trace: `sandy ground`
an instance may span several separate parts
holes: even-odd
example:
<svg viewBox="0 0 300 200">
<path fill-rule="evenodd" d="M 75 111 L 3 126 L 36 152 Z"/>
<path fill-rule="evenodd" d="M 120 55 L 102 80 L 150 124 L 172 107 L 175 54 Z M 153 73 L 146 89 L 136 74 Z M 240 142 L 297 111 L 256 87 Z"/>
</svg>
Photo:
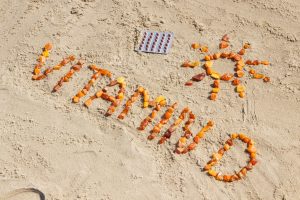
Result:
<svg viewBox="0 0 300 200">
<path fill-rule="evenodd" d="M 300 0 L 234 0 L 230 1 L 190 0 L 39 0 L 0 0 L 0 7 L 0 144 L 0 196 L 17 188 L 34 187 L 45 193 L 47 199 L 132 199 L 297 199 L 300 195 L 300 74 Z M 57 93 L 52 94 L 51 89 L 68 67 L 51 75 L 45 80 L 37 82 L 30 81 L 35 61 L 43 46 L 49 40 L 55 45 L 47 65 L 52 66 L 67 55 L 73 54 L 86 60 L 87 64 L 95 63 L 112 71 L 115 77 L 124 76 L 128 83 L 128 96 L 138 84 L 148 89 L 151 96 L 165 95 L 170 103 L 178 101 L 180 109 L 188 105 L 198 117 L 192 131 L 197 130 L 211 118 L 217 124 L 203 139 L 196 150 L 186 155 L 177 155 L 173 153 L 175 143 L 181 133 L 177 131 L 170 142 L 164 145 L 157 145 L 157 141 L 147 141 L 148 131 L 140 132 L 136 130 L 139 123 L 149 112 L 136 106 L 124 121 L 119 121 L 116 117 L 121 108 L 111 117 L 102 116 L 109 104 L 100 100 L 89 109 L 71 103 L 71 99 L 93 73 L 85 67 Z M 223 84 L 218 101 L 214 102 L 207 99 L 210 89 L 211 78 L 207 78 L 191 87 L 185 87 L 184 83 L 193 75 L 204 69 L 184 69 L 179 66 L 185 59 L 201 59 L 201 55 L 190 49 L 190 44 L 197 41 L 208 46 L 213 51 L 217 50 L 219 40 L 225 33 L 229 34 L 233 50 L 239 50 L 243 42 L 249 41 L 253 47 L 246 57 L 270 60 L 272 65 L 268 67 L 258 67 L 258 71 L 268 74 L 272 80 L 270 84 L 246 78 L 247 98 L 239 99 L 230 84 Z M 232 183 L 217 182 L 200 170 L 213 154 L 233 132 L 244 132 L 256 141 L 259 164 L 250 172 L 245 180 Z M 145 29 L 175 32 L 175 38 L 170 55 L 138 54 L 134 50 L 139 31 Z M 239 142 L 222 160 L 216 169 L 231 173 L 244 165 L 248 157 L 243 151 L 244 147 Z M 215 66 L 224 72 L 233 69 L 232 62 L 221 61 Z M 9 199 L 38 199 L 37 195 L 28 192 Z M 103 85 L 104 79 L 93 89 L 90 94 Z"/>
</svg>

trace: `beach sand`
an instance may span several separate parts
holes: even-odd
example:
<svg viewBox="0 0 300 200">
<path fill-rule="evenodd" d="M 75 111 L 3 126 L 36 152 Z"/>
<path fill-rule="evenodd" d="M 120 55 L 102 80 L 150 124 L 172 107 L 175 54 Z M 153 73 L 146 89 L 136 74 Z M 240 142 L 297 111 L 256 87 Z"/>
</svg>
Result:
<svg viewBox="0 0 300 200">
<path fill-rule="evenodd" d="M 297 199 L 300 195 L 300 25 L 300 0 L 233 0 L 227 1 L 191 0 L 0 0 L 0 153 L 0 196 L 19 188 L 33 187 L 43 192 L 48 200 L 90 199 L 113 200 L 120 199 L 254 199 Z M 114 77 L 124 76 L 128 85 L 125 101 L 132 94 L 138 84 L 148 89 L 151 97 L 164 95 L 170 104 L 177 101 L 180 107 L 175 114 L 188 105 L 197 117 L 192 129 L 194 133 L 210 119 L 216 123 L 193 152 L 183 155 L 174 154 L 175 145 L 182 132 L 178 130 L 165 145 L 157 145 L 159 137 L 152 141 L 147 140 L 151 125 L 143 132 L 136 130 L 141 120 L 149 114 L 150 109 L 142 109 L 137 103 L 123 122 L 116 118 L 122 106 L 110 117 L 103 116 L 110 103 L 97 99 L 89 109 L 80 104 L 73 104 L 71 99 L 89 79 L 92 73 L 86 66 L 93 63 L 111 71 Z M 212 79 L 208 77 L 188 88 L 183 84 L 194 75 L 205 71 L 201 68 L 187 69 L 180 66 L 184 60 L 202 59 L 204 55 L 190 49 L 191 43 L 198 42 L 208 46 L 211 52 L 217 52 L 220 39 L 224 34 L 229 34 L 232 50 L 238 51 L 244 42 L 250 42 L 252 47 L 244 58 L 251 59 L 270 60 L 271 66 L 256 66 L 257 71 L 271 76 L 271 82 L 266 84 L 259 80 L 251 80 L 248 75 L 243 80 L 247 90 L 245 99 L 239 98 L 230 83 L 222 83 L 218 101 L 210 101 L 208 97 L 211 87 Z M 201 170 L 212 154 L 218 150 L 233 132 L 243 132 L 256 142 L 258 163 L 245 179 L 230 183 L 218 182 Z M 32 71 L 38 56 L 46 42 L 52 42 L 54 46 L 46 66 L 52 66 L 71 53 L 86 61 L 85 67 L 56 93 L 51 93 L 52 88 L 69 67 L 53 73 L 45 80 L 31 81 Z M 134 51 L 141 30 L 171 31 L 175 33 L 172 49 L 168 55 L 138 53 Z M 223 158 L 215 168 L 224 173 L 232 173 L 244 166 L 249 156 L 244 151 L 245 145 L 237 141 L 235 145 Z M 214 67 L 222 72 L 233 72 L 233 63 L 229 61 L 217 61 Z M 38 199 L 37 194 L 23 193 L 9 199 Z M 102 78 L 83 100 L 85 100 L 106 82 Z"/>
</svg>

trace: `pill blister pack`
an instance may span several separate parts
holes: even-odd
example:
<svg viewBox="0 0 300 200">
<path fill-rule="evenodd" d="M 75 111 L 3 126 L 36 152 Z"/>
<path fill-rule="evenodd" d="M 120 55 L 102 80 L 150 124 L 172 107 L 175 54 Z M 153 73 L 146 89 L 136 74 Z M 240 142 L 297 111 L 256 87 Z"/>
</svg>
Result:
<svg viewBox="0 0 300 200">
<path fill-rule="evenodd" d="M 148 31 L 144 31 L 140 34 L 142 35 L 142 39 L 140 44 L 139 45 L 136 49 L 136 51 L 143 52 L 152 53 L 163 54 L 167 54 L 170 50 L 172 44 L 173 36 L 174 38 L 174 33 L 172 32 L 162 32 Z"/>
</svg>

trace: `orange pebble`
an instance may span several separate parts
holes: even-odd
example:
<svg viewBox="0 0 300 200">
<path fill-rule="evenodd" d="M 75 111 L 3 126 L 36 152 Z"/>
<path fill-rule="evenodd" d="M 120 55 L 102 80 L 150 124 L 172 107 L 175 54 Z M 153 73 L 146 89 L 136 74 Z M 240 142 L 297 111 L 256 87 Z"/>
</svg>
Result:
<svg viewBox="0 0 300 200">
<path fill-rule="evenodd" d="M 210 164 L 207 164 L 206 166 L 205 164 L 204 171 L 206 171 L 210 170 L 212 166 Z"/>
<path fill-rule="evenodd" d="M 224 150 L 226 151 L 230 149 L 230 145 L 226 144 L 224 146 Z"/>
<path fill-rule="evenodd" d="M 257 60 L 255 60 L 251 63 L 254 65 L 259 65 L 261 63 Z"/>
<path fill-rule="evenodd" d="M 248 65 L 252 65 L 252 61 L 251 60 L 247 60 L 245 63 Z"/>
<path fill-rule="evenodd" d="M 221 54 L 222 53 L 215 53 L 213 56 L 213 57 L 215 60 L 220 58 Z"/>
<path fill-rule="evenodd" d="M 208 52 L 208 47 L 206 46 L 201 46 L 200 48 L 201 52 Z"/>
<path fill-rule="evenodd" d="M 230 52 L 227 58 L 229 59 L 233 59 L 235 55 L 235 53 L 231 52 Z"/>
<path fill-rule="evenodd" d="M 250 69 L 249 72 L 251 74 L 255 74 L 256 73 L 254 69 Z"/>
<path fill-rule="evenodd" d="M 190 67 L 190 62 L 189 61 L 185 61 L 182 65 L 182 67 Z"/>
<path fill-rule="evenodd" d="M 233 146 L 233 144 L 234 144 L 232 139 L 228 139 L 226 142 L 229 146 Z"/>
<path fill-rule="evenodd" d="M 255 73 L 253 76 L 253 78 L 258 79 L 263 79 L 264 77 L 264 75 L 263 74 Z"/>
<path fill-rule="evenodd" d="M 270 77 L 264 77 L 263 80 L 265 82 L 270 82 Z"/>
<path fill-rule="evenodd" d="M 242 49 L 237 53 L 240 55 L 244 55 L 245 53 L 245 49 L 244 48 Z"/>
<path fill-rule="evenodd" d="M 209 55 L 206 55 L 204 58 L 205 61 L 210 61 L 211 60 Z"/>
<path fill-rule="evenodd" d="M 238 79 L 234 79 L 232 82 L 232 84 L 236 86 L 240 84 L 241 81 Z"/>
<path fill-rule="evenodd" d="M 224 179 L 222 175 L 219 174 L 214 178 L 219 181 L 223 181 Z"/>
<path fill-rule="evenodd" d="M 240 65 L 240 66 L 244 67 L 245 65 L 244 61 L 242 60 L 240 60 L 236 62 L 236 66 Z"/>
<path fill-rule="evenodd" d="M 224 182 L 230 182 L 231 178 L 231 176 L 229 175 L 224 175 L 223 178 Z"/>
<path fill-rule="evenodd" d="M 223 148 L 222 148 L 218 150 L 218 154 L 223 155 L 225 151 L 224 150 Z"/>
<path fill-rule="evenodd" d="M 210 99 L 215 101 L 217 97 L 217 94 L 215 93 L 211 93 L 210 98 Z"/>
<path fill-rule="evenodd" d="M 245 96 L 245 92 L 239 92 L 239 96 L 240 98 L 244 98 Z"/>
<path fill-rule="evenodd" d="M 236 73 L 237 77 L 241 78 L 242 77 L 244 76 L 244 72 L 242 70 L 238 70 Z"/>
<path fill-rule="evenodd" d="M 222 37 L 222 41 L 229 42 L 229 38 L 227 34 L 226 34 Z"/>
<path fill-rule="evenodd" d="M 214 122 L 210 120 L 210 121 L 207 122 L 207 126 L 212 127 L 214 124 Z"/>
<path fill-rule="evenodd" d="M 46 57 L 42 56 L 40 56 L 38 60 L 40 63 L 45 63 L 46 59 Z"/>
<path fill-rule="evenodd" d="M 75 56 L 74 55 L 70 55 L 69 58 L 72 62 L 73 61 L 75 60 Z"/>
<path fill-rule="evenodd" d="M 232 135 L 231 133 L 231 138 L 234 139 L 235 139 L 239 136 L 238 135 L 237 133 L 233 133 Z"/>
<path fill-rule="evenodd" d="M 246 176 L 247 170 L 246 168 L 242 168 L 240 172 L 245 176 Z"/>
<path fill-rule="evenodd" d="M 188 81 L 184 84 L 187 86 L 192 86 L 193 84 L 193 82 L 192 81 Z"/>
<path fill-rule="evenodd" d="M 214 153 L 216 154 L 213 154 L 212 158 L 217 161 L 221 159 L 222 157 L 222 155 L 218 153 Z"/>
<path fill-rule="evenodd" d="M 256 152 L 252 152 L 251 154 L 250 152 L 250 157 L 251 159 L 255 159 L 256 157 Z"/>
<path fill-rule="evenodd" d="M 269 65 L 270 64 L 269 61 L 261 61 L 261 64 L 265 65 Z"/>
<path fill-rule="evenodd" d="M 241 55 L 237 54 L 233 57 L 233 60 L 238 61 L 240 61 L 242 59 Z"/>
<path fill-rule="evenodd" d="M 102 96 L 103 92 L 101 91 L 97 91 L 99 92 L 96 92 L 95 96 L 98 98 L 100 98 Z"/>
<path fill-rule="evenodd" d="M 194 49 L 199 49 L 200 48 L 200 44 L 198 43 L 194 43 L 190 46 Z"/>
<path fill-rule="evenodd" d="M 77 93 L 79 94 L 75 95 L 80 98 L 84 96 L 84 93 L 81 91 Z"/>
<path fill-rule="evenodd" d="M 247 136 L 245 134 L 241 133 L 238 135 L 240 140 L 242 140 Z"/>
<path fill-rule="evenodd" d="M 212 73 L 212 69 L 211 68 L 207 68 L 206 71 L 207 75 L 211 75 Z"/>
<path fill-rule="evenodd" d="M 222 52 L 221 54 L 221 58 L 227 58 L 229 54 L 230 53 Z"/>
<path fill-rule="evenodd" d="M 92 99 L 89 99 L 85 101 L 84 105 L 87 107 L 89 107 L 91 105 L 92 101 Z"/>
<path fill-rule="evenodd" d="M 251 153 L 256 153 L 256 148 L 252 145 L 250 145 L 247 149 L 248 152 Z"/>
<path fill-rule="evenodd" d="M 197 145 L 197 144 L 193 142 L 194 143 L 191 143 L 188 147 L 189 152 L 190 151 L 195 149 Z"/>
<path fill-rule="evenodd" d="M 244 69 L 243 68 L 243 66 L 241 65 L 236 65 L 236 71 Z"/>
<path fill-rule="evenodd" d="M 219 88 L 220 86 L 220 81 L 218 80 L 214 80 L 214 84 L 213 84 L 215 88 Z"/>
<path fill-rule="evenodd" d="M 193 138 L 193 140 L 197 145 L 199 143 L 200 139 L 200 137 L 196 136 Z"/>
<path fill-rule="evenodd" d="M 225 74 L 221 76 L 221 80 L 228 81 L 233 77 L 233 74 L 227 73 L 225 73 Z"/>
<path fill-rule="evenodd" d="M 222 49 L 227 48 L 229 46 L 228 42 L 224 41 L 221 41 L 219 45 L 219 48 Z"/>
<path fill-rule="evenodd" d="M 252 47 L 251 46 L 249 43 L 245 43 L 243 47 L 244 49 L 248 49 Z"/>
<path fill-rule="evenodd" d="M 74 98 L 73 96 L 73 101 L 74 103 L 78 103 L 79 101 L 79 97 L 75 96 Z"/>
<path fill-rule="evenodd" d="M 172 115 L 172 113 L 170 112 L 166 112 L 164 117 L 165 119 L 169 119 Z"/>
<path fill-rule="evenodd" d="M 250 142 L 250 138 L 246 137 L 242 140 L 245 144 L 246 143 Z"/>
<path fill-rule="evenodd" d="M 59 70 L 62 66 L 60 64 L 55 66 L 54 65 L 53 70 Z"/>
<path fill-rule="evenodd" d="M 44 49 L 48 51 L 52 49 L 52 44 L 51 43 L 47 43 L 46 45 L 45 43 Z"/>
<path fill-rule="evenodd" d="M 250 162 L 253 166 L 257 164 L 258 161 L 255 159 L 251 159 Z"/>
<path fill-rule="evenodd" d="M 39 68 L 35 68 L 34 71 L 34 75 L 36 75 L 40 74 L 40 69 Z"/>
</svg>

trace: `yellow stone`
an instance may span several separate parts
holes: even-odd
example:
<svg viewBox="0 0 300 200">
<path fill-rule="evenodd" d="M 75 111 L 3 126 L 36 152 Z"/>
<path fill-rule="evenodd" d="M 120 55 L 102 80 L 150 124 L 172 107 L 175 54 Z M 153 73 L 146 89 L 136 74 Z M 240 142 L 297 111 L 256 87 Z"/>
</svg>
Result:
<svg viewBox="0 0 300 200">
<path fill-rule="evenodd" d="M 147 108 L 149 106 L 149 102 L 144 102 L 143 105 L 144 108 Z"/>
<path fill-rule="evenodd" d="M 190 63 L 191 68 L 192 67 L 196 67 L 200 65 L 200 61 L 194 61 Z"/>
<path fill-rule="evenodd" d="M 205 63 L 205 67 L 208 68 L 212 67 L 213 63 L 213 61 L 206 61 Z"/>
<path fill-rule="evenodd" d="M 202 128 L 198 133 L 197 135 L 199 138 L 203 138 L 203 137 L 205 133 Z"/>
<path fill-rule="evenodd" d="M 155 100 L 156 103 L 160 103 L 160 102 L 165 100 L 165 97 L 163 96 L 158 96 Z"/>
<path fill-rule="evenodd" d="M 118 99 L 123 99 L 124 97 L 124 92 L 123 94 L 122 92 L 118 94 Z"/>
<path fill-rule="evenodd" d="M 182 137 L 178 140 L 182 143 L 185 144 L 187 139 L 185 138 L 187 137 Z"/>
<path fill-rule="evenodd" d="M 243 60 L 239 60 L 237 63 L 237 65 L 241 66 L 242 67 L 246 66 L 245 65 L 244 61 Z"/>
<path fill-rule="evenodd" d="M 103 92 L 101 91 L 99 91 L 96 93 L 96 97 L 99 98 L 102 96 Z"/>
<path fill-rule="evenodd" d="M 220 74 L 213 72 L 210 76 L 215 79 L 220 79 Z"/>
<path fill-rule="evenodd" d="M 201 51 L 202 52 L 208 52 L 208 47 L 206 46 L 202 46 L 200 47 Z"/>
<path fill-rule="evenodd" d="M 91 105 L 92 101 L 91 99 L 87 99 L 89 100 L 85 101 L 85 103 L 84 103 L 86 107 L 89 107 Z"/>
<path fill-rule="evenodd" d="M 231 133 L 231 138 L 234 139 L 235 139 L 239 136 L 238 135 L 237 133 L 233 133 L 232 135 Z"/>
<path fill-rule="evenodd" d="M 208 171 L 208 174 L 214 177 L 217 176 L 217 172 L 211 169 L 211 170 Z"/>
<path fill-rule="evenodd" d="M 75 96 L 74 98 L 73 96 L 73 101 L 74 103 L 78 103 L 79 101 L 79 97 Z"/>
<path fill-rule="evenodd" d="M 212 91 L 214 93 L 218 93 L 220 90 L 220 88 L 213 88 Z"/>
<path fill-rule="evenodd" d="M 118 83 L 121 84 L 125 82 L 125 78 L 123 77 L 118 77 L 117 80 Z"/>
<path fill-rule="evenodd" d="M 165 106 L 167 102 L 165 101 L 167 100 L 163 100 L 159 102 L 160 107 L 161 106 Z"/>
<path fill-rule="evenodd" d="M 45 57 L 49 57 L 49 51 L 45 50 L 47 51 L 43 51 L 42 55 Z"/>
<path fill-rule="evenodd" d="M 239 85 L 236 87 L 236 91 L 239 93 L 246 91 L 245 90 L 245 86 L 241 85 Z"/>
<path fill-rule="evenodd" d="M 143 87 L 139 86 L 138 88 L 138 92 L 141 93 L 143 93 L 145 89 Z"/>
</svg>

